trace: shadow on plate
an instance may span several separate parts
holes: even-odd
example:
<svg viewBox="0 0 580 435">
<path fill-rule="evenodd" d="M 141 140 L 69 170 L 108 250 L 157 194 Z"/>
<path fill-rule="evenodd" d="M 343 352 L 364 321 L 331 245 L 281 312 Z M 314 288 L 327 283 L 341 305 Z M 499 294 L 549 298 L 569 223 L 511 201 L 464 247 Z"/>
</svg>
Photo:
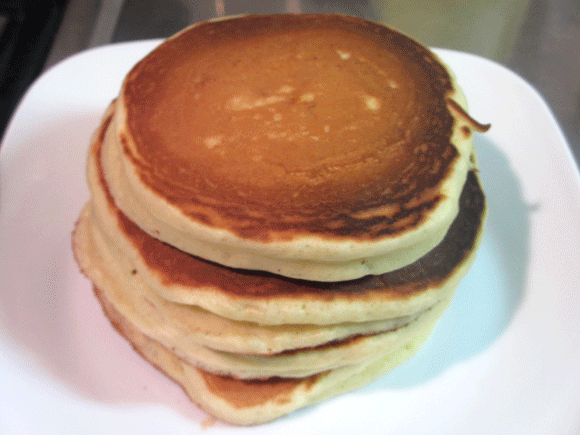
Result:
<svg viewBox="0 0 580 435">
<path fill-rule="evenodd" d="M 529 222 L 530 206 L 524 202 L 521 185 L 508 160 L 498 147 L 484 137 L 477 136 L 476 141 L 481 177 L 488 203 L 488 217 L 484 238 L 475 263 L 458 288 L 453 301 L 436 326 L 433 334 L 415 356 L 367 388 L 371 389 L 402 388 L 415 386 L 432 379 L 458 362 L 466 360 L 484 351 L 508 328 L 524 296 L 525 280 L 529 259 Z"/>
</svg>

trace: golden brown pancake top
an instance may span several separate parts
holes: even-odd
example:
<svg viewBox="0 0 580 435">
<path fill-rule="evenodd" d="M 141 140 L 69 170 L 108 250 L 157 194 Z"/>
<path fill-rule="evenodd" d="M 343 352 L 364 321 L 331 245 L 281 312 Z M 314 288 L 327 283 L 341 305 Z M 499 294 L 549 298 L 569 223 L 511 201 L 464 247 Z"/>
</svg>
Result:
<svg viewBox="0 0 580 435">
<path fill-rule="evenodd" d="M 102 141 L 112 118 L 107 118 L 101 126 L 98 138 L 92 147 L 102 188 L 107 198 L 108 205 L 117 218 L 119 227 L 132 242 L 149 268 L 157 273 L 161 281 L 167 285 L 177 284 L 190 287 L 193 293 L 198 288 L 212 288 L 233 298 L 247 299 L 294 298 L 317 300 L 369 300 L 376 298 L 387 300 L 403 299 L 419 293 L 448 279 L 473 250 L 485 214 L 485 197 L 474 171 L 470 171 L 460 197 L 460 211 L 442 242 L 430 252 L 415 262 L 398 270 L 380 275 L 369 275 L 356 280 L 335 282 L 317 282 L 289 278 L 265 272 L 230 268 L 193 256 L 150 236 L 124 215 L 116 206 L 106 184 L 101 161 Z"/>
<path fill-rule="evenodd" d="M 329 15 L 250 16 L 199 24 L 166 41 L 136 66 L 127 77 L 121 96 L 127 113 L 127 129 L 119 137 L 125 154 L 134 164 L 142 181 L 197 222 L 229 230 L 242 237 L 263 240 L 291 239 L 294 235 L 315 234 L 321 237 L 373 240 L 419 226 L 442 197 L 438 189 L 459 154 L 450 141 L 454 120 L 446 105 L 446 98 L 454 89 L 447 71 L 426 48 L 398 32 L 358 18 Z"/>
</svg>

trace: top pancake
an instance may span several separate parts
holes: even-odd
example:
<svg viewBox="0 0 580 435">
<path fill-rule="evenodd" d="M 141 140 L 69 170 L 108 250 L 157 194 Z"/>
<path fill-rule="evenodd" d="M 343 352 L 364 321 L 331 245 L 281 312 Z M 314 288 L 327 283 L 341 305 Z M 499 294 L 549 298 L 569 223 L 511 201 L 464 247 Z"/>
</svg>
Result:
<svg viewBox="0 0 580 435">
<path fill-rule="evenodd" d="M 195 25 L 163 43 L 129 72 L 120 94 L 114 137 L 109 140 L 119 156 L 121 168 L 106 167 L 107 179 L 119 208 L 148 233 L 187 252 L 230 266 L 264 270 L 292 277 L 326 281 L 342 280 L 390 271 L 409 264 L 439 244 L 458 211 L 458 199 L 470 166 L 471 137 L 460 130 L 468 123 L 448 107 L 450 98 L 464 106 L 464 99 L 445 66 L 428 50 L 401 33 L 361 19 L 330 15 L 277 15 L 273 16 L 246 16 Z"/>
</svg>

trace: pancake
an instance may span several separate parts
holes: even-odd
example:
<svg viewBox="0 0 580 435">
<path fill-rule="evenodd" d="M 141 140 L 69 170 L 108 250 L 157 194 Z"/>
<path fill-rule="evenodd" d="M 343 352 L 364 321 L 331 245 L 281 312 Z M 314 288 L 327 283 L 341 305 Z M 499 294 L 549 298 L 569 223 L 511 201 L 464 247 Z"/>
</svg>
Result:
<svg viewBox="0 0 580 435">
<path fill-rule="evenodd" d="M 335 15 L 251 15 L 201 23 L 185 29 L 156 48 L 130 71 L 92 138 L 87 160 L 87 180 L 92 196 L 79 216 L 72 239 L 75 259 L 90 281 L 106 316 L 137 352 L 184 388 L 192 400 L 221 420 L 244 425 L 266 422 L 313 403 L 364 385 L 409 358 L 428 336 L 472 264 L 482 237 L 487 210 L 471 133 L 488 129 L 467 116 L 465 99 L 451 72 L 435 55 L 415 41 L 391 29 L 361 19 Z"/>
<path fill-rule="evenodd" d="M 415 41 L 391 29 L 361 19 L 332 15 L 276 15 L 272 16 L 246 16 L 197 24 L 167 40 L 135 66 L 124 81 L 114 119 L 104 144 L 103 165 L 107 183 L 117 206 L 146 233 L 195 256 L 231 267 L 265 271 L 289 277 L 317 281 L 344 281 L 394 271 L 420 258 L 440 243 L 458 213 L 459 195 L 470 171 L 473 148 L 471 130 L 477 127 L 465 114 L 465 99 L 449 70 L 435 55 Z"/>
<path fill-rule="evenodd" d="M 100 167 L 100 150 L 112 126 L 114 104 L 104 120 L 100 130 L 95 136 L 88 160 L 88 178 L 98 222 L 130 260 L 125 273 L 135 272 L 148 285 L 165 299 L 182 304 L 195 305 L 229 319 L 274 325 L 287 324 L 337 324 L 345 322 L 369 322 L 412 315 L 428 308 L 454 290 L 471 265 L 482 233 L 486 214 L 485 201 L 475 170 L 470 171 L 460 200 L 461 210 L 443 241 L 424 257 L 397 271 L 380 275 L 370 275 L 354 281 L 323 283 L 291 279 L 271 274 L 229 268 L 197 258 L 149 236 L 125 216 L 116 206 Z"/>
<path fill-rule="evenodd" d="M 287 379 L 273 378 L 265 380 L 242 380 L 231 377 L 217 375 L 188 364 L 154 340 L 144 335 L 116 310 L 103 295 L 98 288 L 94 287 L 95 293 L 102 305 L 105 313 L 118 332 L 126 338 L 140 355 L 183 388 L 186 394 L 203 409 L 221 420 L 238 425 L 254 425 L 268 422 L 297 410 L 346 392 L 362 387 L 389 371 L 414 355 L 429 335 L 434 325 L 425 325 L 425 329 L 415 336 L 411 342 L 397 351 L 377 358 L 362 364 L 345 367 L 302 378 Z"/>
</svg>

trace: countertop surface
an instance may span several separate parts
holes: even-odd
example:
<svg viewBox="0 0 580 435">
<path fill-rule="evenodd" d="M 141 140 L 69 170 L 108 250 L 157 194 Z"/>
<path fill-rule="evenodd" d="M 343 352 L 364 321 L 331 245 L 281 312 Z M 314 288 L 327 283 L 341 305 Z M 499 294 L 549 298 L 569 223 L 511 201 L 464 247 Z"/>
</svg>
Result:
<svg viewBox="0 0 580 435">
<path fill-rule="evenodd" d="M 580 161 L 580 0 L 518 0 L 509 2 L 494 0 L 475 2 L 436 1 L 408 2 L 403 0 L 373 1 L 274 0 L 270 2 L 169 0 L 158 2 L 151 0 L 134 1 L 126 0 L 69 0 L 68 8 L 46 64 L 46 68 L 74 53 L 91 47 L 115 42 L 168 37 L 189 24 L 218 16 L 245 13 L 310 12 L 350 14 L 381 22 L 408 33 L 423 43 L 430 46 L 455 49 L 480 55 L 500 63 L 517 73 L 537 89 L 547 102 L 559 123 L 577 161 Z"/>
</svg>

